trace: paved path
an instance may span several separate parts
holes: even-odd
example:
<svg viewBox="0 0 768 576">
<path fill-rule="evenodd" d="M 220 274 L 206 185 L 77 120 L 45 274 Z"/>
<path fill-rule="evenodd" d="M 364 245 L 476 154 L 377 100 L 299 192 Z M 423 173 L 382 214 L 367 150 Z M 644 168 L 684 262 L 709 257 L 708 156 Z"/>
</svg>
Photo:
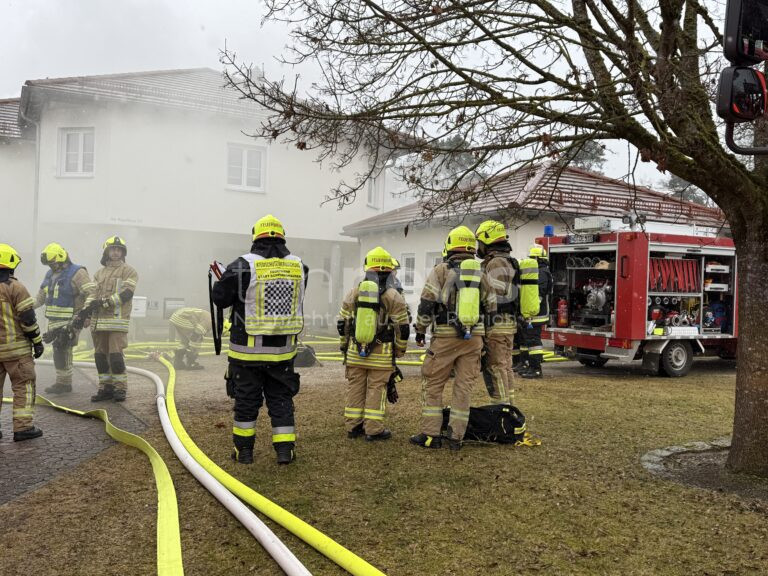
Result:
<svg viewBox="0 0 768 576">
<path fill-rule="evenodd" d="M 0 505 L 40 486 L 118 442 L 108 436 L 101 421 L 72 415 L 44 406 L 36 406 L 35 423 L 45 432 L 41 438 L 17 443 L 13 442 L 12 423 L 12 405 L 4 403 L 0 412 L 0 422 L 4 437 L 0 440 Z M 85 411 L 97 408 L 106 408 L 114 425 L 134 433 L 140 433 L 147 426 L 123 405 L 112 402 L 90 403 L 90 396 L 96 392 L 95 374 L 75 368 L 74 383 L 72 394 L 49 397 L 52 401 L 65 406 Z M 44 396 L 44 388 L 52 384 L 55 378 L 53 367 L 36 365 L 38 389 Z M 7 378 L 3 390 L 3 397 L 12 397 L 10 383 Z"/>
</svg>

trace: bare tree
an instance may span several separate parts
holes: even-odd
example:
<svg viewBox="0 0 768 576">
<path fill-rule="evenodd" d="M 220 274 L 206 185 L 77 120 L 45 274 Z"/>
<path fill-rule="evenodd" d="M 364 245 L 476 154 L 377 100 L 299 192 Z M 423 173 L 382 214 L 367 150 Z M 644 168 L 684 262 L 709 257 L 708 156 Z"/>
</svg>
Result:
<svg viewBox="0 0 768 576">
<path fill-rule="evenodd" d="M 711 206 L 711 201 L 702 190 L 674 174 L 670 174 L 666 184 L 667 188 L 675 195 L 684 201 L 691 202 L 707 206 Z"/>
<path fill-rule="evenodd" d="M 605 162 L 605 146 L 601 143 L 591 140 L 587 140 L 582 143 L 578 143 L 563 152 L 562 156 L 563 160 L 563 164 L 592 172 L 602 173 L 602 168 Z"/>
<path fill-rule="evenodd" d="M 453 152 L 442 144 L 457 136 L 467 145 L 460 150 L 475 160 L 465 171 L 483 173 L 490 181 L 523 163 L 535 161 L 556 148 L 568 148 L 586 140 L 623 139 L 637 148 L 640 161 L 653 162 L 663 174 L 668 171 L 702 189 L 723 210 L 731 226 L 739 258 L 739 353 L 733 438 L 727 465 L 734 470 L 768 476 L 768 305 L 768 193 L 768 172 L 758 164 L 755 171 L 723 148 L 711 101 L 721 65 L 721 5 L 703 0 L 430 0 L 267 0 L 268 18 L 294 23 L 289 62 L 317 61 L 324 77 L 300 96 L 297 86 L 258 78 L 231 51 L 223 54 L 232 85 L 273 112 L 261 135 L 292 142 L 301 149 L 315 149 L 319 156 L 345 165 L 363 150 L 374 153 L 371 172 L 405 150 L 417 159 L 406 174 L 408 183 L 425 200 L 427 213 L 459 201 L 469 208 L 480 196 L 493 193 L 491 185 L 460 190 L 461 170 L 450 183 L 434 177 L 434 157 Z M 343 204 L 351 201 L 369 173 L 354 182 L 342 182 L 329 196 Z"/>
</svg>

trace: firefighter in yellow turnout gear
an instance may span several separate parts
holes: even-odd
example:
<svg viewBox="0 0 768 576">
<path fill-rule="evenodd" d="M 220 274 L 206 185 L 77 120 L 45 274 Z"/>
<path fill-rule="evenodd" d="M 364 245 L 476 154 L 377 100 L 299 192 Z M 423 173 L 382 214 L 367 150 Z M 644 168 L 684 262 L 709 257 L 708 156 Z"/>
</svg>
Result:
<svg viewBox="0 0 768 576">
<path fill-rule="evenodd" d="M 231 307 L 230 343 L 228 355 L 227 394 L 234 399 L 234 419 L 232 433 L 234 449 L 231 457 L 241 464 L 252 464 L 256 421 L 261 406 L 266 402 L 272 427 L 272 443 L 279 465 L 294 462 L 296 437 L 293 397 L 300 391 L 300 376 L 293 370 L 297 350 L 297 337 L 303 329 L 303 302 L 309 269 L 287 249 L 283 224 L 272 215 L 267 215 L 256 222 L 252 230 L 253 241 L 250 251 L 229 264 L 212 291 L 213 301 L 220 309 Z"/>
<path fill-rule="evenodd" d="M 126 264 L 127 248 L 125 241 L 116 235 L 104 241 L 101 262 L 103 267 L 94 274 L 94 280 L 97 286 L 95 292 L 86 299 L 85 306 L 89 307 L 95 302 L 96 307 L 92 314 L 90 327 L 94 344 L 94 360 L 97 368 L 99 383 L 99 391 L 91 397 L 92 403 L 111 399 L 117 402 L 125 401 L 127 391 L 127 375 L 123 351 L 127 346 L 128 335 L 133 296 L 138 282 L 138 275 L 135 269 Z"/>
<path fill-rule="evenodd" d="M 67 326 L 82 309 L 86 300 L 96 289 L 96 283 L 91 280 L 85 267 L 73 263 L 67 251 L 59 243 L 50 243 L 43 250 L 40 258 L 42 263 L 50 268 L 43 281 L 35 300 L 35 309 L 45 304 L 45 315 L 48 321 L 48 334 Z M 46 388 L 45 392 L 51 394 L 69 393 L 72 389 L 72 349 L 78 342 L 79 330 L 60 330 L 52 343 L 56 380 L 54 384 Z"/>
<path fill-rule="evenodd" d="M 536 244 L 529 249 L 529 258 L 520 262 L 521 276 L 520 327 L 522 331 L 521 360 L 524 367 L 520 373 L 521 377 L 527 379 L 537 379 L 542 378 L 542 360 L 544 352 L 541 336 L 542 330 L 550 320 L 549 301 L 553 286 L 552 276 L 549 270 L 547 253 L 543 246 Z"/>
<path fill-rule="evenodd" d="M 345 356 L 347 386 L 344 416 L 348 437 L 353 439 L 365 434 L 366 441 L 385 440 L 391 438 L 391 432 L 384 425 L 387 395 L 387 383 L 394 369 L 395 358 L 405 355 L 410 330 L 407 307 L 404 299 L 390 278 L 395 266 L 392 256 L 383 247 L 377 247 L 367 253 L 364 264 L 365 278 L 359 285 L 349 291 L 343 301 L 337 326 L 341 341 L 340 347 Z"/>
<path fill-rule="evenodd" d="M 210 312 L 202 309 L 187 307 L 174 312 L 169 320 L 170 324 L 174 326 L 179 340 L 179 347 L 175 350 L 174 363 L 174 368 L 178 370 L 199 370 L 204 368 L 196 361 L 203 346 L 203 339 L 211 330 L 211 321 Z"/>
<path fill-rule="evenodd" d="M 421 433 L 410 437 L 411 443 L 427 448 L 440 448 L 443 441 L 441 434 L 444 390 L 451 376 L 451 371 L 455 370 L 449 422 L 444 438 L 452 450 L 460 449 L 468 421 L 471 395 L 480 371 L 480 363 L 486 324 L 491 322 L 496 312 L 496 297 L 474 256 L 476 239 L 472 231 L 465 226 L 460 226 L 450 231 L 445 243 L 446 259 L 432 269 L 422 291 L 416 322 L 416 344 L 424 347 L 426 328 L 431 325 L 432 337 L 422 368 L 422 408 Z"/>
<path fill-rule="evenodd" d="M 14 277 L 14 271 L 22 260 L 14 248 L 6 244 L 0 244 L 0 390 L 3 385 L 7 374 L 10 378 L 13 395 L 13 423 L 14 441 L 21 441 L 41 437 L 44 432 L 33 425 L 36 375 L 33 357 L 38 358 L 44 353 L 44 347 L 34 311 L 34 301 L 24 285 Z"/>
<path fill-rule="evenodd" d="M 512 362 L 513 340 L 516 332 L 519 291 L 517 273 L 519 266 L 516 260 L 510 256 L 511 249 L 505 227 L 501 222 L 489 220 L 480 224 L 476 231 L 478 255 L 482 259 L 482 268 L 497 299 L 497 313 L 492 326 L 486 330 L 484 368 L 483 374 L 491 399 L 497 403 L 513 403 L 514 385 Z"/>
</svg>

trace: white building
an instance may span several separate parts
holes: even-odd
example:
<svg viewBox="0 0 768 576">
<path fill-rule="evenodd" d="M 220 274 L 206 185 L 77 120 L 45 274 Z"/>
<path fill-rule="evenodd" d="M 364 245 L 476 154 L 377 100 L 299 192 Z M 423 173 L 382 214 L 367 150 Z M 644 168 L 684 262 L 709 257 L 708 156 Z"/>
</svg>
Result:
<svg viewBox="0 0 768 576">
<path fill-rule="evenodd" d="M 353 270 L 359 265 L 357 241 L 340 234 L 344 226 L 358 220 L 370 218 L 403 202 L 391 194 L 386 174 L 369 184 L 364 197 L 339 212 L 335 203 L 321 204 L 328 191 L 342 179 L 352 181 L 356 172 L 365 172 L 367 157 L 340 173 L 316 162 L 314 153 L 252 137 L 265 115 L 258 105 L 225 88 L 222 73 L 205 68 L 26 81 L 19 99 L 0 101 L 0 193 L 5 217 L 0 241 L 15 245 L 25 262 L 18 274 L 34 291 L 45 271 L 37 258 L 42 247 L 53 240 L 67 247 L 74 261 L 86 265 L 93 274 L 98 268 L 102 241 L 113 234 L 126 238 L 129 262 L 141 275 L 137 294 L 148 298 L 147 316 L 160 318 L 170 303 L 205 307 L 207 300 L 207 267 L 213 258 L 227 263 L 250 248 L 250 229 L 257 218 L 271 212 L 284 222 L 290 250 L 302 257 L 311 269 L 305 310 L 310 324 L 325 323 L 336 314 L 343 290 L 344 269 Z"/>
<path fill-rule="evenodd" d="M 682 234 L 715 233 L 724 229 L 725 219 L 720 210 L 678 200 L 674 197 L 576 168 L 561 168 L 551 164 L 521 169 L 499 179 L 498 185 L 492 187 L 492 193 L 482 194 L 469 210 L 459 211 L 455 207 L 437 210 L 430 221 L 424 221 L 424 204 L 417 202 L 359 221 L 344 228 L 344 234 L 359 239 L 361 257 L 373 247 L 381 245 L 399 259 L 402 267 L 398 275 L 404 287 L 406 300 L 415 311 L 423 283 L 434 264 L 441 261 L 444 239 L 451 228 L 463 224 L 474 230 L 484 220 L 495 219 L 506 223 L 513 256 L 519 259 L 527 256 L 529 247 L 537 237 L 543 236 L 545 226 L 551 225 L 556 235 L 572 230 L 575 218 L 598 217 L 612 230 L 629 228 L 621 219 L 630 212 L 646 217 L 645 230 Z"/>
</svg>

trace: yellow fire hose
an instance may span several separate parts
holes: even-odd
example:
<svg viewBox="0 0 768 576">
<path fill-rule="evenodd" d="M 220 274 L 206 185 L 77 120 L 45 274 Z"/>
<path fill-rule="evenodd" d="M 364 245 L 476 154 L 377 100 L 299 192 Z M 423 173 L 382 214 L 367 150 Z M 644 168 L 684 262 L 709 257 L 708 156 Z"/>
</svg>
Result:
<svg viewBox="0 0 768 576">
<path fill-rule="evenodd" d="M 138 449 L 148 457 L 152 466 L 158 493 L 157 530 L 157 576 L 180 576 L 184 574 L 182 561 L 177 502 L 173 482 L 168 469 L 161 457 L 149 443 L 139 436 L 117 427 L 110 422 L 107 412 L 102 409 L 82 411 L 62 406 L 54 403 L 41 395 L 36 395 L 36 404 L 52 407 L 63 412 L 87 418 L 94 418 L 104 422 L 106 431 L 115 440 Z M 12 398 L 2 398 L 2 402 L 13 403 Z"/>
<path fill-rule="evenodd" d="M 274 521 L 282 526 L 343 568 L 355 576 L 385 576 L 382 572 L 307 523 L 268 499 L 230 475 L 218 466 L 204 454 L 189 436 L 180 420 L 176 409 L 174 396 L 175 386 L 175 369 L 165 358 L 159 357 L 159 361 L 169 370 L 169 377 L 167 391 L 167 408 L 171 423 L 183 445 L 196 461 L 234 494 Z"/>
</svg>

